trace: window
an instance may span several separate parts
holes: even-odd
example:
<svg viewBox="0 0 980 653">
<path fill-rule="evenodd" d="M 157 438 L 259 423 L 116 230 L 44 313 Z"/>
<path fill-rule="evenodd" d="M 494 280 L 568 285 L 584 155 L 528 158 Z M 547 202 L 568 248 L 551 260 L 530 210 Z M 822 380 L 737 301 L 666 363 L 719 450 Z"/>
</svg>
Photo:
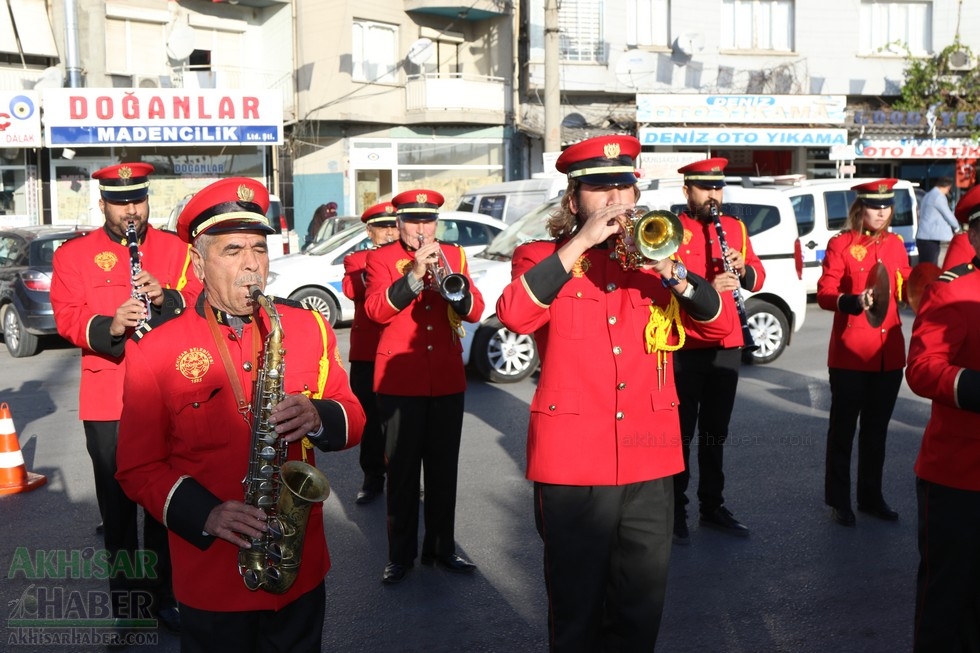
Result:
<svg viewBox="0 0 980 653">
<path fill-rule="evenodd" d="M 669 24 L 670 26 L 669 0 L 627 0 L 626 36 L 628 45 L 635 46 L 656 46 L 667 47 L 670 43 Z"/>
<path fill-rule="evenodd" d="M 793 0 L 723 0 L 721 38 L 721 48 L 726 49 L 755 50 L 765 50 L 791 52 L 794 47 L 794 9 Z"/>
<path fill-rule="evenodd" d="M 871 2 L 863 0 L 860 9 L 860 51 L 865 54 L 885 51 L 897 54 L 905 54 L 906 48 L 914 55 L 928 55 L 932 50 L 931 36 L 932 2 L 914 2 L 904 1 L 882 2 Z"/>
<path fill-rule="evenodd" d="M 401 58 L 397 54 L 397 26 L 360 20 L 355 20 L 353 24 L 352 57 L 352 80 L 361 82 L 393 84 L 397 82 L 397 73 Z"/>
<path fill-rule="evenodd" d="M 560 35 L 559 40 L 559 56 L 562 61 L 571 62 L 596 63 L 605 61 L 605 51 L 603 17 L 603 0 L 562 0 L 558 14 Z"/>
<path fill-rule="evenodd" d="M 106 71 L 112 74 L 125 75 L 141 75 L 150 76 L 170 73 L 166 65 L 166 58 L 160 55 L 166 43 L 165 36 L 166 25 L 162 23 L 110 18 L 106 18 L 105 24 L 106 46 Z"/>
</svg>

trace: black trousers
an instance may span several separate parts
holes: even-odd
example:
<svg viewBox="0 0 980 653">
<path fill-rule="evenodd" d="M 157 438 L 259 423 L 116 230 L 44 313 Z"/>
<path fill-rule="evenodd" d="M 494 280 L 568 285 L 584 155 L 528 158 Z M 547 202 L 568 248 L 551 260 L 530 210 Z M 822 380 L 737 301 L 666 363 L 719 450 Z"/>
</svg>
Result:
<svg viewBox="0 0 980 653">
<path fill-rule="evenodd" d="M 181 653 L 213 653 L 218 650 L 239 653 L 320 653 L 325 612 L 325 587 L 322 582 L 316 587 L 279 611 L 215 612 L 195 609 L 185 606 L 181 606 Z"/>
<path fill-rule="evenodd" d="M 130 606 L 146 605 L 146 601 L 138 598 L 122 603 L 118 599 L 123 592 L 148 592 L 151 612 L 175 605 L 172 588 L 172 572 L 167 529 L 144 510 L 143 545 L 141 549 L 138 536 L 138 505 L 126 496 L 115 477 L 118 421 L 83 421 L 87 449 L 93 464 L 96 493 L 104 528 L 103 536 L 106 549 L 115 560 L 118 555 L 127 555 L 132 561 L 149 560 L 150 564 L 144 569 L 137 567 L 136 577 L 115 576 L 109 579 L 110 589 L 113 593 L 113 616 L 137 618 L 144 615 L 121 614 Z"/>
<path fill-rule="evenodd" d="M 825 503 L 833 508 L 850 509 L 850 474 L 852 446 L 858 424 L 857 503 L 859 507 L 875 508 L 883 504 L 882 481 L 887 430 L 902 380 L 902 370 L 871 372 L 830 368 L 829 377 L 831 392 L 831 403 L 827 443 L 825 481 Z"/>
<path fill-rule="evenodd" d="M 918 251 L 918 262 L 930 262 L 937 265 L 939 264 L 939 257 L 942 243 L 938 240 L 924 240 L 916 239 L 916 244 Z"/>
<path fill-rule="evenodd" d="M 723 470 L 724 447 L 736 396 L 741 360 L 741 349 L 680 349 L 673 355 L 675 380 L 680 403 L 679 412 L 685 469 L 674 477 L 675 520 L 686 520 L 686 507 L 689 501 L 686 494 L 690 478 L 690 456 L 692 444 L 696 443 L 699 477 L 697 493 L 702 513 L 709 513 L 724 505 L 723 493 L 725 478 Z"/>
<path fill-rule="evenodd" d="M 458 462 L 464 406 L 464 393 L 433 397 L 411 397 L 379 394 L 378 398 L 386 436 L 388 541 L 390 562 L 411 565 L 418 553 L 419 490 L 421 470 L 424 466 L 425 489 L 424 516 L 425 532 L 422 550 L 423 555 L 443 556 L 455 553 L 454 533 Z"/>
<path fill-rule="evenodd" d="M 583 652 L 628 653 L 654 650 L 663 610 L 673 527 L 673 481 L 670 477 L 622 486 L 571 486 L 534 483 L 535 518 L 537 530 L 544 543 L 544 572 L 549 601 L 548 618 L 550 649 L 553 653 Z"/>
<path fill-rule="evenodd" d="M 957 489 L 917 479 L 918 517 L 918 546 L 920 557 L 917 580 L 914 639 L 914 651 L 921 653 L 943 652 L 960 653 L 980 651 L 980 492 Z"/>
<path fill-rule="evenodd" d="M 362 489 L 380 492 L 384 488 L 385 478 L 385 440 L 378 405 L 377 396 L 373 389 L 373 381 L 375 365 L 373 361 L 350 361 L 350 386 L 365 412 L 367 419 L 360 443 L 359 462 L 364 474 Z"/>
</svg>

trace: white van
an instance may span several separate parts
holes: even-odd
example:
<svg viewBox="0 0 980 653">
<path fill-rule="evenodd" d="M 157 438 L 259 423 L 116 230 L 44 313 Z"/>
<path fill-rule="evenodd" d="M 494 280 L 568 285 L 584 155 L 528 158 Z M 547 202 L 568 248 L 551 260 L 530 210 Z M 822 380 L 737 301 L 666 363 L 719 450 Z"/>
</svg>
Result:
<svg viewBox="0 0 980 653">
<path fill-rule="evenodd" d="M 471 189 L 462 196 L 456 210 L 460 211 L 481 213 L 502 220 L 507 224 L 511 224 L 546 201 L 560 196 L 567 187 L 567 178 L 563 176 L 548 176 L 524 180 L 505 182 Z"/>
<path fill-rule="evenodd" d="M 774 191 L 788 198 L 792 206 L 797 224 L 804 266 L 803 279 L 808 294 L 815 294 L 822 269 L 822 263 L 829 239 L 844 229 L 849 209 L 857 193 L 850 188 L 874 180 L 873 178 L 808 179 L 797 176 L 788 176 L 784 178 L 767 178 L 727 179 L 729 186 L 740 183 L 744 186 Z M 895 186 L 895 210 L 890 229 L 903 239 L 911 264 L 916 264 L 918 255 L 914 236 L 917 226 L 917 201 L 915 191 L 916 184 L 900 179 Z"/>
</svg>

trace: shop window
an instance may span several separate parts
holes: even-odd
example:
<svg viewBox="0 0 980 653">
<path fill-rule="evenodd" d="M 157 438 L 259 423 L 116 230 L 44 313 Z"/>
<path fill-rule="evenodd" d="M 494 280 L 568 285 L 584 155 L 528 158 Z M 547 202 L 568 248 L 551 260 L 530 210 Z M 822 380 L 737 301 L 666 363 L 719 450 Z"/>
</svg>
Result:
<svg viewBox="0 0 980 653">
<path fill-rule="evenodd" d="M 791 52 L 794 48 L 794 0 L 723 0 L 721 32 L 721 45 L 722 49 L 747 50 L 761 50 Z"/>
<path fill-rule="evenodd" d="M 352 57 L 352 80 L 360 82 L 393 84 L 397 82 L 397 72 L 402 58 L 398 55 L 397 26 L 361 20 L 355 20 L 353 24 Z"/>
<path fill-rule="evenodd" d="M 932 50 L 932 2 L 924 1 L 899 1 L 885 2 L 862 0 L 860 8 L 860 52 L 864 54 L 874 54 L 889 53 L 897 55 L 905 55 L 907 51 L 914 55 L 928 55 Z"/>
<path fill-rule="evenodd" d="M 643 47 L 667 47 L 670 43 L 669 24 L 670 26 L 669 0 L 626 0 L 627 16 L 625 27 L 626 31 L 627 45 Z"/>
<path fill-rule="evenodd" d="M 558 17 L 560 34 L 559 39 L 559 57 L 563 62 L 598 63 L 605 61 L 605 51 L 603 9 L 603 0 L 562 0 Z"/>
</svg>

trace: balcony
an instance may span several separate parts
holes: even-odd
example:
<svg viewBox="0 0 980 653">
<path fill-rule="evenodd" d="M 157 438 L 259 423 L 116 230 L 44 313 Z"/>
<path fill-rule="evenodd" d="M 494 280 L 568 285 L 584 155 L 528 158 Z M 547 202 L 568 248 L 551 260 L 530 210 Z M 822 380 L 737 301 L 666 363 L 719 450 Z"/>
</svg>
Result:
<svg viewBox="0 0 980 653">
<path fill-rule="evenodd" d="M 409 123 L 460 123 L 504 125 L 511 101 L 508 85 L 503 78 L 465 75 L 457 73 L 438 73 L 408 76 L 406 86 L 406 118 Z"/>
<path fill-rule="evenodd" d="M 471 0 L 464 2 L 457 0 L 405 0 L 405 11 L 473 21 L 483 20 L 508 15 L 512 10 L 513 2 L 506 0 Z"/>
</svg>

